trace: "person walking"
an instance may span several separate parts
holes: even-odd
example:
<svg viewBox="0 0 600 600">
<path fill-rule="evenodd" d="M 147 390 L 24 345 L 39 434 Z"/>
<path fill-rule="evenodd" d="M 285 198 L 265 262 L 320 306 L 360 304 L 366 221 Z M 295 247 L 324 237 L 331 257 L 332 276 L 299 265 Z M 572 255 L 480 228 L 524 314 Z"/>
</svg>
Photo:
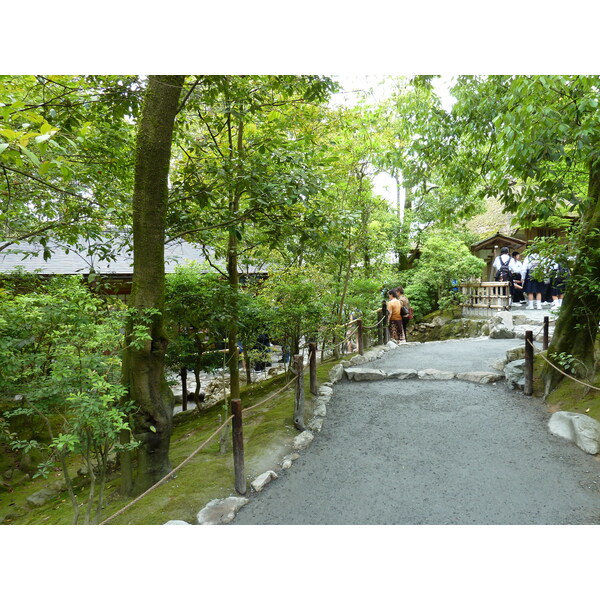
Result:
<svg viewBox="0 0 600 600">
<path fill-rule="evenodd" d="M 393 289 L 388 290 L 388 298 L 387 307 L 389 327 L 390 335 L 391 339 L 399 343 L 405 342 L 404 330 L 402 322 L 402 318 L 401 314 L 402 310 L 402 304 L 398 299 L 396 291 Z"/>
<path fill-rule="evenodd" d="M 401 316 L 405 340 L 408 340 L 407 331 L 409 322 L 412 317 L 412 309 L 409 300 L 405 294 L 402 286 L 398 286 L 398 287 L 394 289 L 401 304 Z"/>
</svg>

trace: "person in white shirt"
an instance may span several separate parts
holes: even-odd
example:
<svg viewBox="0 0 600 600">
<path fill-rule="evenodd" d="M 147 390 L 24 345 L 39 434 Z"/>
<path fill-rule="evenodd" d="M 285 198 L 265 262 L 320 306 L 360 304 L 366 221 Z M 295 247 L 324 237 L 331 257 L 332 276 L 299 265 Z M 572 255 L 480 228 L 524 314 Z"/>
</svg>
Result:
<svg viewBox="0 0 600 600">
<path fill-rule="evenodd" d="M 546 296 L 547 286 L 543 280 L 539 281 L 533 278 L 531 274 L 531 271 L 540 265 L 540 259 L 538 255 L 534 253 L 529 253 L 524 260 L 521 273 L 522 273 L 524 284 L 524 290 L 527 294 L 528 298 L 528 302 L 527 309 L 542 309 L 542 299 Z M 534 296 L 537 301 L 537 306 L 534 301 Z"/>
<path fill-rule="evenodd" d="M 492 269 L 495 274 L 495 281 L 511 281 L 510 275 L 516 270 L 516 266 L 515 262 L 510 255 L 508 246 L 501 249 L 501 254 L 494 260 Z"/>
</svg>

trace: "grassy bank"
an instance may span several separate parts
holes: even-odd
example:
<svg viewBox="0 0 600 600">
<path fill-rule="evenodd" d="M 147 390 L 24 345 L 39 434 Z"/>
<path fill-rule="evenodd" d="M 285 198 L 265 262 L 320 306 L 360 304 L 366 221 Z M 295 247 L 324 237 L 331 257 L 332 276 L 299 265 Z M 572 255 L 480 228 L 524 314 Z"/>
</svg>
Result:
<svg viewBox="0 0 600 600">
<path fill-rule="evenodd" d="M 222 452 L 218 436 L 172 478 L 114 520 L 110 524 L 161 524 L 174 518 L 194 523 L 197 512 L 210 500 L 235 494 L 231 445 L 231 430 L 227 428 L 223 431 L 226 451 Z M 265 404 L 244 415 L 245 474 L 248 482 L 267 469 L 276 468 L 283 457 L 291 451 L 293 439 L 298 433 L 293 424 L 294 384 Z M 15 487 L 13 492 L 0 493 L 0 517 L 6 524 L 70 524 L 72 520 L 72 506 L 65 491 L 42 507 L 27 509 L 26 498 L 49 484 L 49 480 L 35 479 Z M 222 402 L 203 412 L 189 411 L 175 416 L 170 455 L 172 466 L 178 465 L 203 443 L 219 426 L 227 416 Z M 246 386 L 241 393 L 243 409 L 250 408 L 286 384 L 286 374 Z M 117 471 L 106 485 L 106 499 L 100 520 L 107 518 L 129 503 L 131 499 L 119 495 L 120 478 Z M 328 380 L 329 371 L 338 361 L 331 360 L 318 365 L 317 373 L 319 385 Z M 309 386 L 308 368 L 304 380 L 306 404 L 305 423 L 311 419 L 313 407 Z M 83 488 L 77 494 L 82 503 L 87 499 L 87 489 Z M 51 475 L 52 480 L 57 480 L 58 473 Z"/>
</svg>

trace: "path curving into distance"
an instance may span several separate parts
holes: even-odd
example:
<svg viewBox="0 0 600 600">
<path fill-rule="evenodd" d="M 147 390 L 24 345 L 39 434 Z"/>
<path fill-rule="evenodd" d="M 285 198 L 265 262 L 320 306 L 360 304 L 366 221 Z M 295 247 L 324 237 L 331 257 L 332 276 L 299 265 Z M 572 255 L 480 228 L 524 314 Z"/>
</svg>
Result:
<svg viewBox="0 0 600 600">
<path fill-rule="evenodd" d="M 521 391 L 511 391 L 504 382 L 484 385 L 461 381 L 389 380 L 368 382 L 344 382 L 336 383 L 321 433 L 295 463 L 239 511 L 233 524 L 600 524 L 600 462 L 567 441 L 549 434 L 547 424 L 550 415 L 540 399 L 526 398 Z M 492 366 L 522 340 L 471 339 L 401 346 L 364 366 L 386 371 L 401 368 L 452 371 L 492 371 Z"/>
</svg>

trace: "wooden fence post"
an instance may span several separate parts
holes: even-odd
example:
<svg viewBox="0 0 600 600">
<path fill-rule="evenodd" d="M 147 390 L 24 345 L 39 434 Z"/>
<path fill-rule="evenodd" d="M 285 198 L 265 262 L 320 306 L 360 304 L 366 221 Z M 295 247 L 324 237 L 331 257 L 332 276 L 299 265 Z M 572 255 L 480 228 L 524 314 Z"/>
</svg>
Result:
<svg viewBox="0 0 600 600">
<path fill-rule="evenodd" d="M 378 345 L 382 345 L 384 343 L 383 340 L 383 330 L 382 313 L 382 309 L 378 309 L 377 312 L 377 341 Z"/>
<path fill-rule="evenodd" d="M 309 358 L 310 380 L 310 390 L 313 395 L 318 395 L 317 380 L 317 345 L 313 342 L 309 342 Z"/>
<path fill-rule="evenodd" d="M 363 323 L 362 319 L 357 319 L 357 332 L 358 352 L 360 355 L 364 355 L 364 337 Z"/>
<path fill-rule="evenodd" d="M 304 388 L 303 365 L 303 357 L 300 355 L 294 355 L 293 359 L 294 361 L 294 370 L 297 377 L 295 391 L 294 416 L 294 426 L 300 431 L 304 431 L 305 429 L 303 418 L 304 412 Z"/>
<path fill-rule="evenodd" d="M 531 396 L 533 392 L 533 360 L 534 356 L 533 339 L 533 333 L 530 329 L 525 332 L 525 354 L 524 377 L 525 381 L 524 386 L 524 395 Z"/>
<path fill-rule="evenodd" d="M 387 343 L 390 340 L 388 326 L 387 303 L 384 301 L 382 301 L 382 309 L 383 324 L 382 322 L 383 330 L 383 343 Z"/>
<path fill-rule="evenodd" d="M 182 411 L 187 411 L 187 367 L 182 367 L 180 371 L 180 375 L 182 384 Z"/>
<path fill-rule="evenodd" d="M 543 332 L 543 350 L 547 350 L 549 345 L 549 317 L 545 315 L 544 319 Z"/>
<path fill-rule="evenodd" d="M 243 436 L 241 399 L 232 399 L 231 403 L 232 417 L 233 415 L 232 424 L 233 453 L 234 465 L 235 488 L 238 493 L 243 495 L 246 494 L 246 482 L 244 468 L 244 455 Z"/>
</svg>

